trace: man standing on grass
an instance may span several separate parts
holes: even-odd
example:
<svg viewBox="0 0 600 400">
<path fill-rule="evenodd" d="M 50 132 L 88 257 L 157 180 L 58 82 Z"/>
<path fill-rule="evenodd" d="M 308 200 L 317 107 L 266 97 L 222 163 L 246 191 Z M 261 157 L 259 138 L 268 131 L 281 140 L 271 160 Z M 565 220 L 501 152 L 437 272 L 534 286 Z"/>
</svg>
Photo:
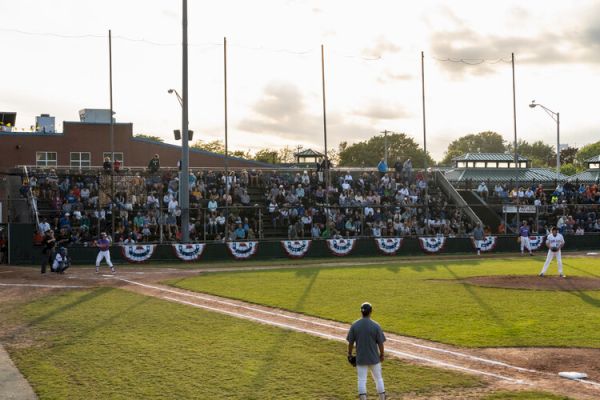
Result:
<svg viewBox="0 0 600 400">
<path fill-rule="evenodd" d="M 520 247 L 521 255 L 524 255 L 524 249 L 528 250 L 530 256 L 534 256 L 533 255 L 531 248 L 529 237 L 531 233 L 528 224 L 526 220 L 524 220 L 521 227 L 520 226 L 519 233 Z"/>
<path fill-rule="evenodd" d="M 372 307 L 370 303 L 362 303 L 361 308 L 362 318 L 353 323 L 347 335 L 348 347 L 348 359 L 357 368 L 359 400 L 367 400 L 367 373 L 370 370 L 374 380 L 378 394 L 380 400 L 386 400 L 384 383 L 382 375 L 381 363 L 384 359 L 384 343 L 386 339 L 380 325 L 371 319 Z M 355 342 L 356 344 L 356 356 L 355 361 L 352 354 Z"/>
<path fill-rule="evenodd" d="M 106 259 L 106 262 L 111 269 L 112 273 L 116 273 L 110 257 L 110 246 L 111 242 L 106 233 L 102 232 L 99 239 L 96 243 L 99 250 L 96 260 L 96 273 L 99 273 L 100 262 L 104 259 Z"/>
<path fill-rule="evenodd" d="M 538 276 L 543 277 L 547 271 L 550 263 L 556 255 L 557 261 L 559 274 L 561 278 L 566 278 L 563 272 L 562 263 L 561 252 L 561 248 L 564 246 L 565 242 L 562 234 L 558 233 L 558 230 L 556 226 L 553 226 L 550 234 L 546 237 L 546 245 L 548 248 L 548 254 L 542 270 Z"/>
</svg>

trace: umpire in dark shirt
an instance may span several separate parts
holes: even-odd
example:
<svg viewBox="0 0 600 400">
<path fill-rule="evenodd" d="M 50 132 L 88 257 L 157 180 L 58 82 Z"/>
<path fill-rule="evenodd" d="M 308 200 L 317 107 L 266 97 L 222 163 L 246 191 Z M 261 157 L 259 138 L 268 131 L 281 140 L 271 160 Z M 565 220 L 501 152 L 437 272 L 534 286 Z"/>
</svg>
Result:
<svg viewBox="0 0 600 400">
<path fill-rule="evenodd" d="M 52 266 L 56 244 L 56 239 L 52 230 L 48 230 L 45 234 L 42 243 L 43 248 L 42 253 L 42 257 L 41 272 L 42 274 L 46 273 L 46 268 L 48 264 Z"/>
<path fill-rule="evenodd" d="M 351 356 L 356 342 L 356 364 L 358 379 L 358 391 L 360 400 L 367 400 L 367 373 L 370 370 L 374 380 L 378 394 L 380 400 L 386 400 L 384 383 L 382 375 L 381 363 L 384 359 L 384 343 L 386 339 L 382 330 L 379 324 L 371 319 L 372 307 L 370 303 L 362 303 L 361 308 L 362 318 L 353 323 L 347 335 L 348 347 L 348 355 Z"/>
</svg>

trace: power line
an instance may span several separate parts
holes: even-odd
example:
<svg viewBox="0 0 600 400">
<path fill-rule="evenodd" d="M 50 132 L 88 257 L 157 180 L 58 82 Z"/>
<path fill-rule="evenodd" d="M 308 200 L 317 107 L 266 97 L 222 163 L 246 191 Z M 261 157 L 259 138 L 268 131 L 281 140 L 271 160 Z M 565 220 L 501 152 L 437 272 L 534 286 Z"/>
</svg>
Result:
<svg viewBox="0 0 600 400">
<path fill-rule="evenodd" d="M 507 63 L 511 63 L 511 61 L 503 58 L 495 59 L 483 59 L 461 58 L 454 58 L 448 57 L 444 58 L 433 56 L 431 58 L 439 62 L 443 62 L 460 63 L 471 66 L 483 64 L 483 63 L 490 64 Z"/>
<path fill-rule="evenodd" d="M 42 32 L 26 31 L 21 29 L 11 28 L 0 28 L 0 31 L 9 32 L 30 36 L 53 37 L 63 39 L 86 39 L 90 38 L 97 39 L 105 39 L 106 35 L 102 34 L 66 34 L 51 32 Z M 316 52 L 318 47 L 298 50 L 281 48 L 271 48 L 264 46 L 255 46 L 232 43 L 231 46 L 236 48 L 282 54 L 288 54 L 298 56 L 305 56 Z M 182 46 L 180 42 L 162 42 L 141 38 L 136 38 L 120 35 L 113 35 L 113 38 L 134 43 L 141 43 L 153 46 L 168 47 Z M 368 61 L 377 61 L 384 58 L 380 56 L 370 57 L 360 55 L 344 54 L 332 51 L 332 54 L 340 57 Z M 203 43 L 187 43 L 191 47 L 220 47 L 224 45 L 219 42 L 207 42 Z"/>
</svg>

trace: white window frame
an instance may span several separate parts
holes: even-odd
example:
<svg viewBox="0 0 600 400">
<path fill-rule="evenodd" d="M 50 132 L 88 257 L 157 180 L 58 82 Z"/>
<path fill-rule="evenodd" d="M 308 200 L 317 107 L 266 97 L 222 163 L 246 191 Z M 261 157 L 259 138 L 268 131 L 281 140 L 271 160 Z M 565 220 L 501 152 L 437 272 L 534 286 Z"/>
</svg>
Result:
<svg viewBox="0 0 600 400">
<path fill-rule="evenodd" d="M 498 164 L 498 168 L 507 168 L 509 167 L 509 163 L 507 162 L 499 162 Z"/>
<path fill-rule="evenodd" d="M 482 161 L 476 161 L 475 164 L 475 168 L 485 168 L 486 166 L 486 162 Z"/>
<path fill-rule="evenodd" d="M 36 154 L 36 166 L 41 167 L 53 166 L 56 167 L 57 165 L 57 152 L 47 151 L 37 151 Z M 47 155 L 54 154 L 54 160 L 50 159 Z M 39 158 L 39 154 L 40 155 L 44 154 L 43 160 Z"/>
<path fill-rule="evenodd" d="M 458 161 L 457 164 L 457 168 L 466 168 L 466 162 L 464 161 Z"/>
<path fill-rule="evenodd" d="M 589 167 L 587 168 L 592 169 L 599 169 L 600 167 L 600 163 L 589 163 Z"/>
<path fill-rule="evenodd" d="M 112 156 L 113 152 L 109 152 L 111 151 L 107 152 L 103 152 L 102 161 L 107 157 L 111 158 L 111 162 L 116 160 L 120 161 L 122 168 L 124 165 L 124 153 L 122 152 L 114 152 L 115 157 L 115 160 L 112 160 Z"/>
<path fill-rule="evenodd" d="M 91 161 L 92 161 L 91 152 L 70 152 L 70 155 L 69 160 L 70 160 L 69 164 L 71 168 L 89 168 L 92 166 Z M 83 159 L 82 161 L 82 155 L 85 155 L 83 154 L 87 154 L 89 159 L 84 161 Z M 78 159 L 74 161 L 73 157 L 74 155 L 78 155 Z M 83 165 L 84 162 L 88 163 L 86 164 L 88 165 Z"/>
</svg>

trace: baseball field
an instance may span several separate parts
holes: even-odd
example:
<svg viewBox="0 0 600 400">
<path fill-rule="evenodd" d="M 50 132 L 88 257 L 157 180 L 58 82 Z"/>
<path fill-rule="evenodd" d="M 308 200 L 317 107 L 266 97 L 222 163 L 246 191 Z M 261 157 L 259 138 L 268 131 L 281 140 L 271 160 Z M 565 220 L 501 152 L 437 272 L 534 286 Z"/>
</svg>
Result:
<svg viewBox="0 0 600 400">
<path fill-rule="evenodd" d="M 364 300 L 373 303 L 373 318 L 380 323 L 388 337 L 387 358 L 382 366 L 389 399 L 590 399 L 600 397 L 600 328 L 600 264 L 595 256 L 571 256 L 564 259 L 567 278 L 537 276 L 543 260 L 539 257 L 447 260 L 440 258 L 397 259 L 393 258 L 324 260 L 320 262 L 227 263 L 216 272 L 201 264 L 120 267 L 116 276 L 94 275 L 92 267 L 75 267 L 64 275 L 41 276 L 35 267 L 5 267 L 0 275 L 0 341 L 40 399 L 356 399 L 356 372 L 345 360 L 346 346 L 344 339 L 348 324 L 360 316 L 359 306 Z M 558 372 L 575 370 L 589 374 L 588 382 L 559 379 Z M 369 392 L 374 396 L 373 382 L 369 379 Z"/>
</svg>

